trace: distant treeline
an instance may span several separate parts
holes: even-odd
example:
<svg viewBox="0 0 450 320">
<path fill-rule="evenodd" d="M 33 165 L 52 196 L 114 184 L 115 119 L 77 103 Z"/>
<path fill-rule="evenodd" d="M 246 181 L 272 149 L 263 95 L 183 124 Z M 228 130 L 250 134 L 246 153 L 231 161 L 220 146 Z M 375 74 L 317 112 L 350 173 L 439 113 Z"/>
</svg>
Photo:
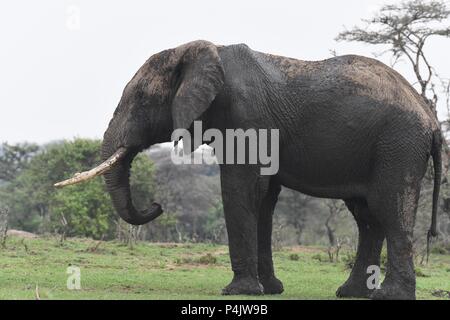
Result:
<svg viewBox="0 0 450 320">
<path fill-rule="evenodd" d="M 0 146 L 0 206 L 9 208 L 9 227 L 36 233 L 48 233 L 68 236 L 91 237 L 97 239 L 113 239 L 123 237 L 131 228 L 119 219 L 114 210 L 102 179 L 98 178 L 86 183 L 56 190 L 52 184 L 69 177 L 74 173 L 88 169 L 100 163 L 100 140 L 76 139 L 39 146 L 27 143 L 12 145 L 4 143 Z M 162 204 L 165 213 L 155 221 L 134 229 L 135 236 L 142 240 L 169 242 L 203 242 L 226 243 L 227 238 L 220 192 L 219 166 L 215 165 L 174 165 L 170 158 L 170 148 L 160 145 L 136 157 L 132 165 L 131 186 L 134 204 L 141 208 L 147 207 L 155 199 Z M 283 187 L 274 216 L 273 245 L 315 244 L 336 247 L 347 245 L 351 247 L 357 245 L 357 229 L 352 217 L 342 201 L 313 198 Z M 424 179 L 416 226 L 416 245 L 422 249 L 430 220 L 432 186 L 431 176 Z M 450 191 L 447 183 L 442 187 L 439 220 L 440 241 L 448 245 L 450 230 L 450 206 L 446 206 Z"/>
</svg>

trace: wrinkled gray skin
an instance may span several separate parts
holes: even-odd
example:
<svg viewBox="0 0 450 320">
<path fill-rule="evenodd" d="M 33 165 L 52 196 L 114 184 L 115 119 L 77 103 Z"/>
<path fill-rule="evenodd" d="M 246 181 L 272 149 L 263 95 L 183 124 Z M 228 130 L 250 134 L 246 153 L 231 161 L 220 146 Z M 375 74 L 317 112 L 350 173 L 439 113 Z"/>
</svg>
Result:
<svg viewBox="0 0 450 320">
<path fill-rule="evenodd" d="M 412 237 L 421 181 L 425 173 L 430 153 L 435 161 L 437 182 L 440 175 L 440 132 L 435 117 L 418 94 L 397 72 L 375 60 L 353 55 L 337 57 L 318 62 L 309 62 L 256 52 L 245 45 L 217 46 L 205 41 L 196 41 L 154 55 L 142 66 L 126 87 L 104 137 L 103 158 L 107 158 L 120 147 L 128 148 L 128 156 L 104 177 L 115 207 L 123 219 L 132 224 L 144 224 L 159 214 L 156 206 L 145 211 L 137 211 L 132 204 L 129 186 L 129 164 L 137 153 L 154 144 L 169 141 L 173 130 L 177 128 L 190 128 L 194 120 L 203 120 L 203 128 L 243 128 L 278 128 L 280 133 L 280 168 L 276 176 L 260 176 L 260 165 L 221 165 L 221 183 L 233 275 L 232 283 L 222 290 L 224 294 L 277 294 L 283 291 L 283 284 L 275 277 L 271 249 L 272 215 L 282 185 L 316 197 L 343 199 L 355 218 L 359 229 L 359 242 L 356 262 L 349 278 L 336 292 L 339 297 L 369 297 L 379 299 L 415 299 L 415 276 L 412 255 Z M 385 237 L 387 241 L 388 257 L 387 274 L 380 290 L 369 290 L 366 286 L 368 265 L 380 265 L 380 253 Z M 435 182 L 434 213 L 439 190 Z"/>
</svg>

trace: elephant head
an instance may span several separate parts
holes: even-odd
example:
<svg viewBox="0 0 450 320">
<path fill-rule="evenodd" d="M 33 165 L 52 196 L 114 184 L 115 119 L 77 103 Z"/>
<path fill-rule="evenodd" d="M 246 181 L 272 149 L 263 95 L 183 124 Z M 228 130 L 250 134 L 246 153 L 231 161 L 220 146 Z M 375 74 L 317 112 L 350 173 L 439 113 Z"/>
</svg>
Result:
<svg viewBox="0 0 450 320">
<path fill-rule="evenodd" d="M 138 225 L 144 224 L 158 217 L 162 212 L 161 206 L 155 202 L 150 209 L 139 211 L 133 205 L 129 181 L 130 169 L 133 158 L 140 152 L 154 144 L 169 141 L 173 130 L 179 128 L 188 129 L 196 119 L 200 117 L 209 107 L 223 86 L 224 80 L 224 73 L 221 61 L 216 46 L 206 41 L 195 41 L 173 49 L 163 51 L 150 57 L 138 71 L 124 89 L 123 94 L 105 133 L 102 145 L 102 155 L 104 162 L 97 167 L 89 171 L 77 174 L 72 178 L 56 184 L 57 187 L 81 182 L 102 174 L 116 210 L 123 220 L 131 224 Z"/>
</svg>

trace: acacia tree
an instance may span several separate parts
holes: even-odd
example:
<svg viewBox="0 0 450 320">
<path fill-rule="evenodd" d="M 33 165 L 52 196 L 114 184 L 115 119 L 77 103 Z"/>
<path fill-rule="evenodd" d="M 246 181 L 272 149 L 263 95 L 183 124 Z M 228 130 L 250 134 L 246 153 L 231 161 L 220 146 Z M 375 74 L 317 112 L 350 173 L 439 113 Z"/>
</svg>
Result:
<svg viewBox="0 0 450 320">
<path fill-rule="evenodd" d="M 436 87 L 441 86 L 444 91 L 448 88 L 450 84 L 448 80 L 440 78 L 438 74 L 429 61 L 424 49 L 428 39 L 434 36 L 450 37 L 450 27 L 447 20 L 450 15 L 450 11 L 444 1 L 435 1 L 414 0 L 392 5 L 384 5 L 373 18 L 362 20 L 365 25 L 341 32 L 337 37 L 336 41 L 354 41 L 377 45 L 377 44 L 390 46 L 384 53 L 390 52 L 394 59 L 392 65 L 405 57 L 412 67 L 418 84 L 420 93 L 435 113 L 438 98 Z"/>
</svg>

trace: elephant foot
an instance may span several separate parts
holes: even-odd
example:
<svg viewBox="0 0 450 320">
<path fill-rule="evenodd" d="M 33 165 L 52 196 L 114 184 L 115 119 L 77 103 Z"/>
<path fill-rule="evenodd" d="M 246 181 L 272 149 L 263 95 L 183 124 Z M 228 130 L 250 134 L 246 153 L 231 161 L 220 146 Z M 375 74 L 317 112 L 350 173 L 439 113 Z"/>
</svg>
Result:
<svg viewBox="0 0 450 320">
<path fill-rule="evenodd" d="M 416 300 L 415 292 L 414 288 L 410 289 L 406 289 L 401 286 L 397 284 L 384 284 L 383 282 L 380 289 L 373 290 L 372 294 L 370 295 L 370 299 L 377 300 Z"/>
<path fill-rule="evenodd" d="M 340 286 L 336 292 L 336 296 L 342 298 L 369 298 L 373 290 L 368 289 L 365 282 L 365 279 L 361 280 L 362 281 L 347 280 L 344 284 Z"/>
<path fill-rule="evenodd" d="M 270 277 L 260 279 L 262 286 L 263 286 L 264 294 L 281 294 L 284 290 L 284 288 L 282 282 L 274 276 L 270 276 Z"/>
<path fill-rule="evenodd" d="M 225 287 L 222 291 L 222 295 L 263 295 L 263 287 L 256 278 L 248 277 L 235 277 L 229 285 Z"/>
</svg>

